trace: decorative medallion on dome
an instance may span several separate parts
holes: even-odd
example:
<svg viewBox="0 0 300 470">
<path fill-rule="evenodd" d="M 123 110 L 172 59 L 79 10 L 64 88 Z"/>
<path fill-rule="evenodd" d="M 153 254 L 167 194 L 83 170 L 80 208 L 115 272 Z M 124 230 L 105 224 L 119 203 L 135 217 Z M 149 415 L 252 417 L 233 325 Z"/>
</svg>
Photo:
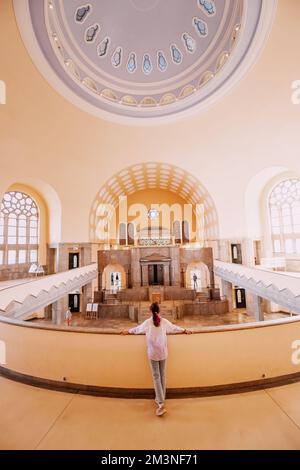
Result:
<svg viewBox="0 0 300 470">
<path fill-rule="evenodd" d="M 143 70 L 145 74 L 150 74 L 152 70 L 152 66 L 150 58 L 151 57 L 147 54 L 144 55 L 143 64 Z"/>
<path fill-rule="evenodd" d="M 183 41 L 185 45 L 187 52 L 192 53 L 194 53 L 196 49 L 196 42 L 191 36 L 186 33 L 185 32 L 182 36 Z"/>
<path fill-rule="evenodd" d="M 95 41 L 97 34 L 100 29 L 99 25 L 97 24 L 90 26 L 87 30 L 85 34 L 85 38 L 87 42 L 91 42 L 90 43 Z"/>
<path fill-rule="evenodd" d="M 112 65 L 115 67 L 119 67 L 121 65 L 122 53 L 122 48 L 118 47 L 115 51 L 112 56 Z"/>
<path fill-rule="evenodd" d="M 107 36 L 106 38 L 102 40 L 98 47 L 98 55 L 101 57 L 105 56 L 108 50 L 109 43 L 109 39 Z"/>
<path fill-rule="evenodd" d="M 125 118 L 155 118 L 178 114 L 206 103 L 232 78 L 250 51 L 258 30 L 263 30 L 262 23 L 271 24 L 271 14 L 274 10 L 275 0 L 91 0 L 87 3 L 81 0 L 13 0 L 21 33 L 28 34 L 29 24 L 33 35 L 25 41 L 28 48 L 43 57 L 43 70 L 46 77 L 50 76 L 58 91 L 89 111 L 108 118 L 117 115 Z M 39 65 L 42 61 L 36 58 Z M 53 79 L 53 71 L 57 79 Z"/>
<path fill-rule="evenodd" d="M 129 57 L 127 65 L 127 69 L 129 73 L 134 73 L 137 67 L 136 59 L 136 55 L 135 53 L 131 53 Z"/>
<path fill-rule="evenodd" d="M 91 11 L 91 6 L 89 5 L 85 5 L 87 6 L 83 6 L 77 9 L 75 18 L 77 22 L 82 23 L 85 21 L 88 15 Z"/>
<path fill-rule="evenodd" d="M 206 13 L 210 16 L 214 15 L 216 13 L 216 9 L 215 2 L 207 0 L 198 0 L 199 4 L 199 5 L 203 10 Z"/>
<path fill-rule="evenodd" d="M 157 65 L 160 71 L 164 72 L 166 69 L 168 65 L 168 64 L 163 52 L 162 51 L 158 51 L 157 56 Z"/>
<path fill-rule="evenodd" d="M 206 22 L 197 17 L 196 16 L 193 20 L 193 23 L 196 29 L 196 30 L 201 37 L 206 37 L 208 33 L 208 27 Z"/>
<path fill-rule="evenodd" d="M 175 64 L 180 64 L 182 61 L 182 55 L 180 51 L 175 44 L 171 45 L 171 49 L 172 59 Z"/>
</svg>

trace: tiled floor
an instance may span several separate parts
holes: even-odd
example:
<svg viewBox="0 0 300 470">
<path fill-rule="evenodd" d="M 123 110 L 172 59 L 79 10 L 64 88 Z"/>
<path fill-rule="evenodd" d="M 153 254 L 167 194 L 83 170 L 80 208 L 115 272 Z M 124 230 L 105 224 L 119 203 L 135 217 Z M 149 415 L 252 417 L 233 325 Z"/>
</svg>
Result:
<svg viewBox="0 0 300 470">
<path fill-rule="evenodd" d="M 253 316 L 248 315 L 245 310 L 235 310 L 237 311 L 222 315 L 202 315 L 186 316 L 180 320 L 172 321 L 181 326 L 192 329 L 207 326 L 223 326 L 235 324 L 242 324 L 256 321 Z M 131 328 L 137 324 L 127 319 L 123 319 L 104 318 L 96 320 L 97 319 L 88 319 L 80 314 L 73 314 L 71 326 L 76 327 L 93 327 L 100 328 L 104 330 L 109 330 L 114 329 L 119 330 Z M 272 320 L 289 317 L 288 315 L 280 313 L 265 314 L 265 320 Z M 48 320 L 34 320 L 35 323 L 47 323 Z"/>
<path fill-rule="evenodd" d="M 157 418 L 154 413 L 154 404 L 148 400 L 125 400 L 91 397 L 53 392 L 30 387 L 0 378 L 0 449 L 163 449 L 300 449 L 300 383 L 270 390 L 237 395 L 194 399 L 172 400 L 167 402 L 167 414 L 162 418 Z"/>
</svg>

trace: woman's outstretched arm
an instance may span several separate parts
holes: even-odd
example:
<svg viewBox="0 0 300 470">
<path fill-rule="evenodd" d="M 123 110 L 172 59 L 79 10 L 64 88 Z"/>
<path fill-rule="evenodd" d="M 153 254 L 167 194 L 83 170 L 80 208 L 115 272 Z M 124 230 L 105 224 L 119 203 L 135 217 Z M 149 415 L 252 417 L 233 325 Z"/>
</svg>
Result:
<svg viewBox="0 0 300 470">
<path fill-rule="evenodd" d="M 189 334 L 192 332 L 188 330 L 172 323 L 169 320 L 165 319 L 164 318 L 166 325 L 167 329 L 167 333 L 184 333 Z"/>
<path fill-rule="evenodd" d="M 122 334 L 141 334 L 146 333 L 148 322 L 148 320 L 145 320 L 143 323 L 135 327 L 130 329 L 127 331 L 122 331 Z"/>
</svg>

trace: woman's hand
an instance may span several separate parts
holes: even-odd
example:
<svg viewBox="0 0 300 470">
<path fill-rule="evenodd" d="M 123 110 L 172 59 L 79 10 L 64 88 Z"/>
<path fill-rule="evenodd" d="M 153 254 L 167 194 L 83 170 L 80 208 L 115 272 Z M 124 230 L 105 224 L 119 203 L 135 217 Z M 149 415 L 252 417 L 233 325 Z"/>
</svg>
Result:
<svg viewBox="0 0 300 470">
<path fill-rule="evenodd" d="M 183 332 L 184 334 L 188 334 L 189 335 L 193 333 L 191 330 L 189 330 L 185 329 Z"/>
<path fill-rule="evenodd" d="M 126 330 L 124 330 L 119 334 L 124 335 L 129 335 L 129 332 Z"/>
</svg>

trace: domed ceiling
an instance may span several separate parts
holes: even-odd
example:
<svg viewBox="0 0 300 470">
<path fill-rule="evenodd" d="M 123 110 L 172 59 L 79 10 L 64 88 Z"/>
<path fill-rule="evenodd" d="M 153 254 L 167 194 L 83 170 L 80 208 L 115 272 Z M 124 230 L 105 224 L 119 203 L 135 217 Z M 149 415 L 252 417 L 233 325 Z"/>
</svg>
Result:
<svg viewBox="0 0 300 470">
<path fill-rule="evenodd" d="M 23 38 L 35 62 L 44 75 L 59 92 L 89 112 L 108 118 L 152 119 L 179 115 L 193 108 L 204 106 L 234 76 L 251 49 L 259 31 L 270 26 L 272 0 L 91 0 L 86 2 L 82 0 L 14 0 L 16 14 Z"/>
</svg>

